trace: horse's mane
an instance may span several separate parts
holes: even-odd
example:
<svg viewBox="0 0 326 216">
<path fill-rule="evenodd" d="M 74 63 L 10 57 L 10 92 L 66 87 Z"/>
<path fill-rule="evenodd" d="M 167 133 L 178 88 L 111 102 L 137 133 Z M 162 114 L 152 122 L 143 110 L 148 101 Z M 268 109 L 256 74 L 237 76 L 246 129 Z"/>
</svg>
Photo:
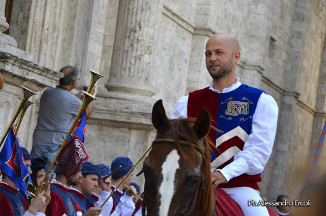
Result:
<svg viewBox="0 0 326 216">
<path fill-rule="evenodd" d="M 191 163 L 191 154 L 188 153 L 183 146 L 179 141 L 179 139 L 195 145 L 189 145 L 191 149 L 198 148 L 201 150 L 203 158 L 202 175 L 203 173 L 205 181 L 203 184 L 203 188 L 199 188 L 198 198 L 196 204 L 197 208 L 202 209 L 204 215 L 211 215 L 215 204 L 213 201 L 213 191 L 211 179 L 210 154 L 213 144 L 208 135 L 208 134 L 203 138 L 199 141 L 192 127 L 196 121 L 196 118 L 189 118 L 185 119 L 170 120 L 171 125 L 174 125 L 173 129 L 174 129 L 173 133 L 174 137 L 173 137 L 176 142 L 176 149 L 180 154 L 187 162 Z M 211 126 L 212 129 L 217 131 L 219 130 Z"/>
</svg>

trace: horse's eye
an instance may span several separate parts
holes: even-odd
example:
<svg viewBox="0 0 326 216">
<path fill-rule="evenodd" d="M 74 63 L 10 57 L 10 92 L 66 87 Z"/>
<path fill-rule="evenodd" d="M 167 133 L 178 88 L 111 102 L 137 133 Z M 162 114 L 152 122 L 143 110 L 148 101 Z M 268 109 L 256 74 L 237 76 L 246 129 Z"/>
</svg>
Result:
<svg viewBox="0 0 326 216">
<path fill-rule="evenodd" d="M 187 177 L 187 186 L 193 187 L 197 185 L 198 182 L 200 177 L 197 175 L 191 175 Z"/>
</svg>

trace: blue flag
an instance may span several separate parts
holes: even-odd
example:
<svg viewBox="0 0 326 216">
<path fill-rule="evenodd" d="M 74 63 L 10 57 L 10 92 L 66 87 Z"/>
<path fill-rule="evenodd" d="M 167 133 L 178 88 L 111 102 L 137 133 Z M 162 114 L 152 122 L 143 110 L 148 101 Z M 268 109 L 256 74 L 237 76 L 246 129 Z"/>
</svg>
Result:
<svg viewBox="0 0 326 216">
<path fill-rule="evenodd" d="M 2 170 L 16 186 L 17 188 L 27 196 L 26 190 L 27 188 L 27 183 L 31 181 L 30 174 L 28 168 L 25 163 L 24 160 L 20 147 L 19 143 L 15 135 L 14 134 L 12 127 L 9 132 L 3 147 L 0 153 L 0 170 Z"/>
<path fill-rule="evenodd" d="M 84 142 L 85 135 L 86 123 L 86 109 L 82 114 L 77 123 L 71 135 L 69 136 L 68 141 L 69 142 L 72 138 L 76 136 L 77 138 L 78 136 L 83 144 Z"/>
</svg>

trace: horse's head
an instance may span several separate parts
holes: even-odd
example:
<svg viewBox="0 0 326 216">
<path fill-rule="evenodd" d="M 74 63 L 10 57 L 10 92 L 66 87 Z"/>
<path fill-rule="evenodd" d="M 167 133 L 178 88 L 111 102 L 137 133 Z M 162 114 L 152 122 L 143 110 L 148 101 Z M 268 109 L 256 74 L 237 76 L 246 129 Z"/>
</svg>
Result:
<svg viewBox="0 0 326 216">
<path fill-rule="evenodd" d="M 156 215 L 163 216 L 198 215 L 210 215 L 212 211 L 213 202 L 210 173 L 209 151 L 206 147 L 206 142 L 202 139 L 208 132 L 210 125 L 210 117 L 207 111 L 203 110 L 197 119 L 191 121 L 190 119 L 176 120 L 168 120 L 161 99 L 154 104 L 152 115 L 152 122 L 157 131 L 156 139 L 153 141 L 152 148 L 144 163 L 143 168 L 145 176 L 144 206 L 147 210 L 147 215 L 152 216 Z"/>
</svg>

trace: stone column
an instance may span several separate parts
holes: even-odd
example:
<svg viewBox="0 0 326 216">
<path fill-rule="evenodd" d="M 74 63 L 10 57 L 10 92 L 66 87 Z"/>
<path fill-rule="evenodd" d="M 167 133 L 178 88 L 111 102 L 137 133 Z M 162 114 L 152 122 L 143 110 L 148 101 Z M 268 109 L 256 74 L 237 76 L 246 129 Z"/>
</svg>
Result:
<svg viewBox="0 0 326 216">
<path fill-rule="evenodd" d="M 86 150 L 91 156 L 90 160 L 96 162 L 105 159 L 105 162 L 111 161 L 117 156 L 127 156 L 136 162 L 152 140 L 151 109 L 154 103 L 152 97 L 154 94 L 154 89 L 152 85 L 152 76 L 157 74 L 154 69 L 154 55 L 157 44 L 156 38 L 158 33 L 159 21 L 162 15 L 162 4 L 160 0 L 120 0 L 119 2 L 117 22 L 110 71 L 110 76 L 105 86 L 107 90 L 98 92 L 97 96 L 98 100 L 94 102 L 92 117 L 88 122 L 88 132 L 92 136 L 86 136 L 85 144 Z M 91 144 L 91 143 L 96 144 L 96 149 Z M 135 172 L 139 171 L 139 166 Z M 141 182 L 142 180 L 136 179 Z"/>
<path fill-rule="evenodd" d="M 158 0 L 126 0 L 119 2 L 119 8 L 113 53 L 112 62 L 110 72 L 110 77 L 106 85 L 109 97 L 117 98 L 132 101 L 147 102 L 151 102 L 151 98 L 154 94 L 154 90 L 152 84 L 152 77 L 155 73 L 154 69 L 154 51 L 156 44 L 157 27 L 162 14 L 162 3 Z"/>
<path fill-rule="evenodd" d="M 316 113 L 314 118 L 312 135 L 311 138 L 311 143 L 310 150 L 309 161 L 313 161 L 319 141 L 323 127 L 324 127 L 326 116 L 326 82 L 325 84 L 326 76 L 326 33 L 325 35 L 323 53 L 322 55 L 321 62 L 318 87 L 316 98 L 316 106 L 315 104 Z M 326 170 L 323 166 L 319 166 L 318 171 L 322 173 Z M 320 155 L 323 159 L 326 155 L 324 150 L 323 149 L 323 154 Z M 320 161 L 319 164 L 321 164 Z"/>
<path fill-rule="evenodd" d="M 13 38 L 8 35 L 2 33 L 4 32 L 9 28 L 9 24 L 6 21 L 5 12 L 6 4 L 6 0 L 0 0 L 0 44 L 1 46 L 5 45 L 9 45 L 12 46 L 17 47 L 17 43 Z"/>
<path fill-rule="evenodd" d="M 299 83 L 300 77 L 303 72 L 301 65 L 303 48 L 305 40 L 305 30 L 307 26 L 306 12 L 307 8 L 307 2 L 304 0 L 297 0 L 296 2 L 292 25 L 290 41 L 289 42 L 290 46 L 288 51 L 289 55 L 285 67 L 285 83 L 282 104 L 280 105 L 279 114 L 281 120 L 278 125 L 278 134 L 275 140 L 273 152 L 274 156 L 272 163 L 274 168 L 271 175 L 270 183 L 268 186 L 267 194 L 269 199 L 275 199 L 279 194 L 284 193 L 296 198 L 298 191 L 294 191 L 294 186 L 301 182 L 299 182 L 299 178 L 295 179 L 296 177 L 293 169 L 291 169 L 292 161 L 291 162 L 292 154 L 291 149 L 296 148 L 298 145 L 294 141 L 295 132 L 298 127 L 295 117 L 298 111 L 297 112 L 299 93 Z"/>
</svg>

